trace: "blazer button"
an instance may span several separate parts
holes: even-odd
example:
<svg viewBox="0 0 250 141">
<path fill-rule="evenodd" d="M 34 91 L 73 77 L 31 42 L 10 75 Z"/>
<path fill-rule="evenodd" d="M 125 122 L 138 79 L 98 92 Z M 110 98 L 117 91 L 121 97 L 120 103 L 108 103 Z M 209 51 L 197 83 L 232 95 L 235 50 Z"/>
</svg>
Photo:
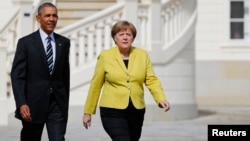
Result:
<svg viewBox="0 0 250 141">
<path fill-rule="evenodd" d="M 53 93 L 53 88 L 50 88 L 50 93 Z"/>
<path fill-rule="evenodd" d="M 129 83 L 129 80 L 127 80 L 127 83 Z"/>
</svg>

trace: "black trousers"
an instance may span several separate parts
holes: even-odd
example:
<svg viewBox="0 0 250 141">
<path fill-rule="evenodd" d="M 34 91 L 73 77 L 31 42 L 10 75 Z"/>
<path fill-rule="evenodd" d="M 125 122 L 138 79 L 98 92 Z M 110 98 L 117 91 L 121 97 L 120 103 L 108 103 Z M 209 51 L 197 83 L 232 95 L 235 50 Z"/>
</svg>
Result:
<svg viewBox="0 0 250 141">
<path fill-rule="evenodd" d="M 129 105 L 125 110 L 109 108 L 101 107 L 100 106 L 100 111 L 101 119 L 103 126 L 105 130 L 108 134 L 111 137 L 112 141 L 139 141 L 140 138 L 144 119 L 145 109 L 136 109 L 133 105 L 131 101 L 130 101 Z"/>
<path fill-rule="evenodd" d="M 44 126 L 46 123 L 47 133 L 48 133 L 49 141 L 65 141 L 66 126 L 67 122 L 64 118 L 62 113 L 59 107 L 54 98 L 52 98 L 50 103 L 48 116 L 46 121 L 44 123 L 36 124 L 22 120 L 22 123 L 23 127 L 21 131 L 21 141 L 41 141 L 42 134 Z"/>
</svg>

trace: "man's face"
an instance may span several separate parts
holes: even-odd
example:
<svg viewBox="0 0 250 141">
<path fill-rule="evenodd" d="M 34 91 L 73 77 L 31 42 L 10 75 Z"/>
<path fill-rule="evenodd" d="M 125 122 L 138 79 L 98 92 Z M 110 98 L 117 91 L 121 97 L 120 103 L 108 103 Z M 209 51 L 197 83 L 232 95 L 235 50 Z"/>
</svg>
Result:
<svg viewBox="0 0 250 141">
<path fill-rule="evenodd" d="M 48 35 L 52 33 L 54 30 L 56 26 L 58 19 L 57 11 L 56 8 L 52 7 L 44 7 L 41 11 L 36 17 L 37 21 L 39 22 L 41 27 L 43 31 L 47 33 Z"/>
</svg>

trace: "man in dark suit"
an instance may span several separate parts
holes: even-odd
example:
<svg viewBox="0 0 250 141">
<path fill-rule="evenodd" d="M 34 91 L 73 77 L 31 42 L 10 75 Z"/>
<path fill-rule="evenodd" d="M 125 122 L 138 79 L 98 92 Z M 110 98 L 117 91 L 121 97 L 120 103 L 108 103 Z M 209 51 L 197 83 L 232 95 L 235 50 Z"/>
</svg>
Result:
<svg viewBox="0 0 250 141">
<path fill-rule="evenodd" d="M 54 33 L 58 18 L 57 9 L 52 3 L 44 3 L 39 6 L 36 18 L 40 24 L 40 28 L 36 31 L 26 36 L 19 39 L 11 71 L 11 77 L 12 85 L 16 106 L 15 117 L 21 120 L 22 125 L 20 141 L 40 141 L 44 126 L 46 125 L 48 136 L 50 141 L 65 141 L 65 136 L 67 125 L 69 101 L 70 78 L 69 59 L 70 40 L 69 39 L 58 34 Z"/>
</svg>

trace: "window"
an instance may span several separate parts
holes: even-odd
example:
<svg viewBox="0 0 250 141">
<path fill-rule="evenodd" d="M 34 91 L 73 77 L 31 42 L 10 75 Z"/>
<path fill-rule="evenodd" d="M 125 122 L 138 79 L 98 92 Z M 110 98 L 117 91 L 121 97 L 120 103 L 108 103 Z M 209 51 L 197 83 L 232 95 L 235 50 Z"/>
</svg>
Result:
<svg viewBox="0 0 250 141">
<path fill-rule="evenodd" d="M 246 32 L 245 27 L 246 24 L 244 20 L 245 18 L 245 13 L 244 0 L 240 0 L 236 1 L 231 1 L 230 4 L 230 38 L 233 39 L 244 39 L 245 33 Z"/>
</svg>

